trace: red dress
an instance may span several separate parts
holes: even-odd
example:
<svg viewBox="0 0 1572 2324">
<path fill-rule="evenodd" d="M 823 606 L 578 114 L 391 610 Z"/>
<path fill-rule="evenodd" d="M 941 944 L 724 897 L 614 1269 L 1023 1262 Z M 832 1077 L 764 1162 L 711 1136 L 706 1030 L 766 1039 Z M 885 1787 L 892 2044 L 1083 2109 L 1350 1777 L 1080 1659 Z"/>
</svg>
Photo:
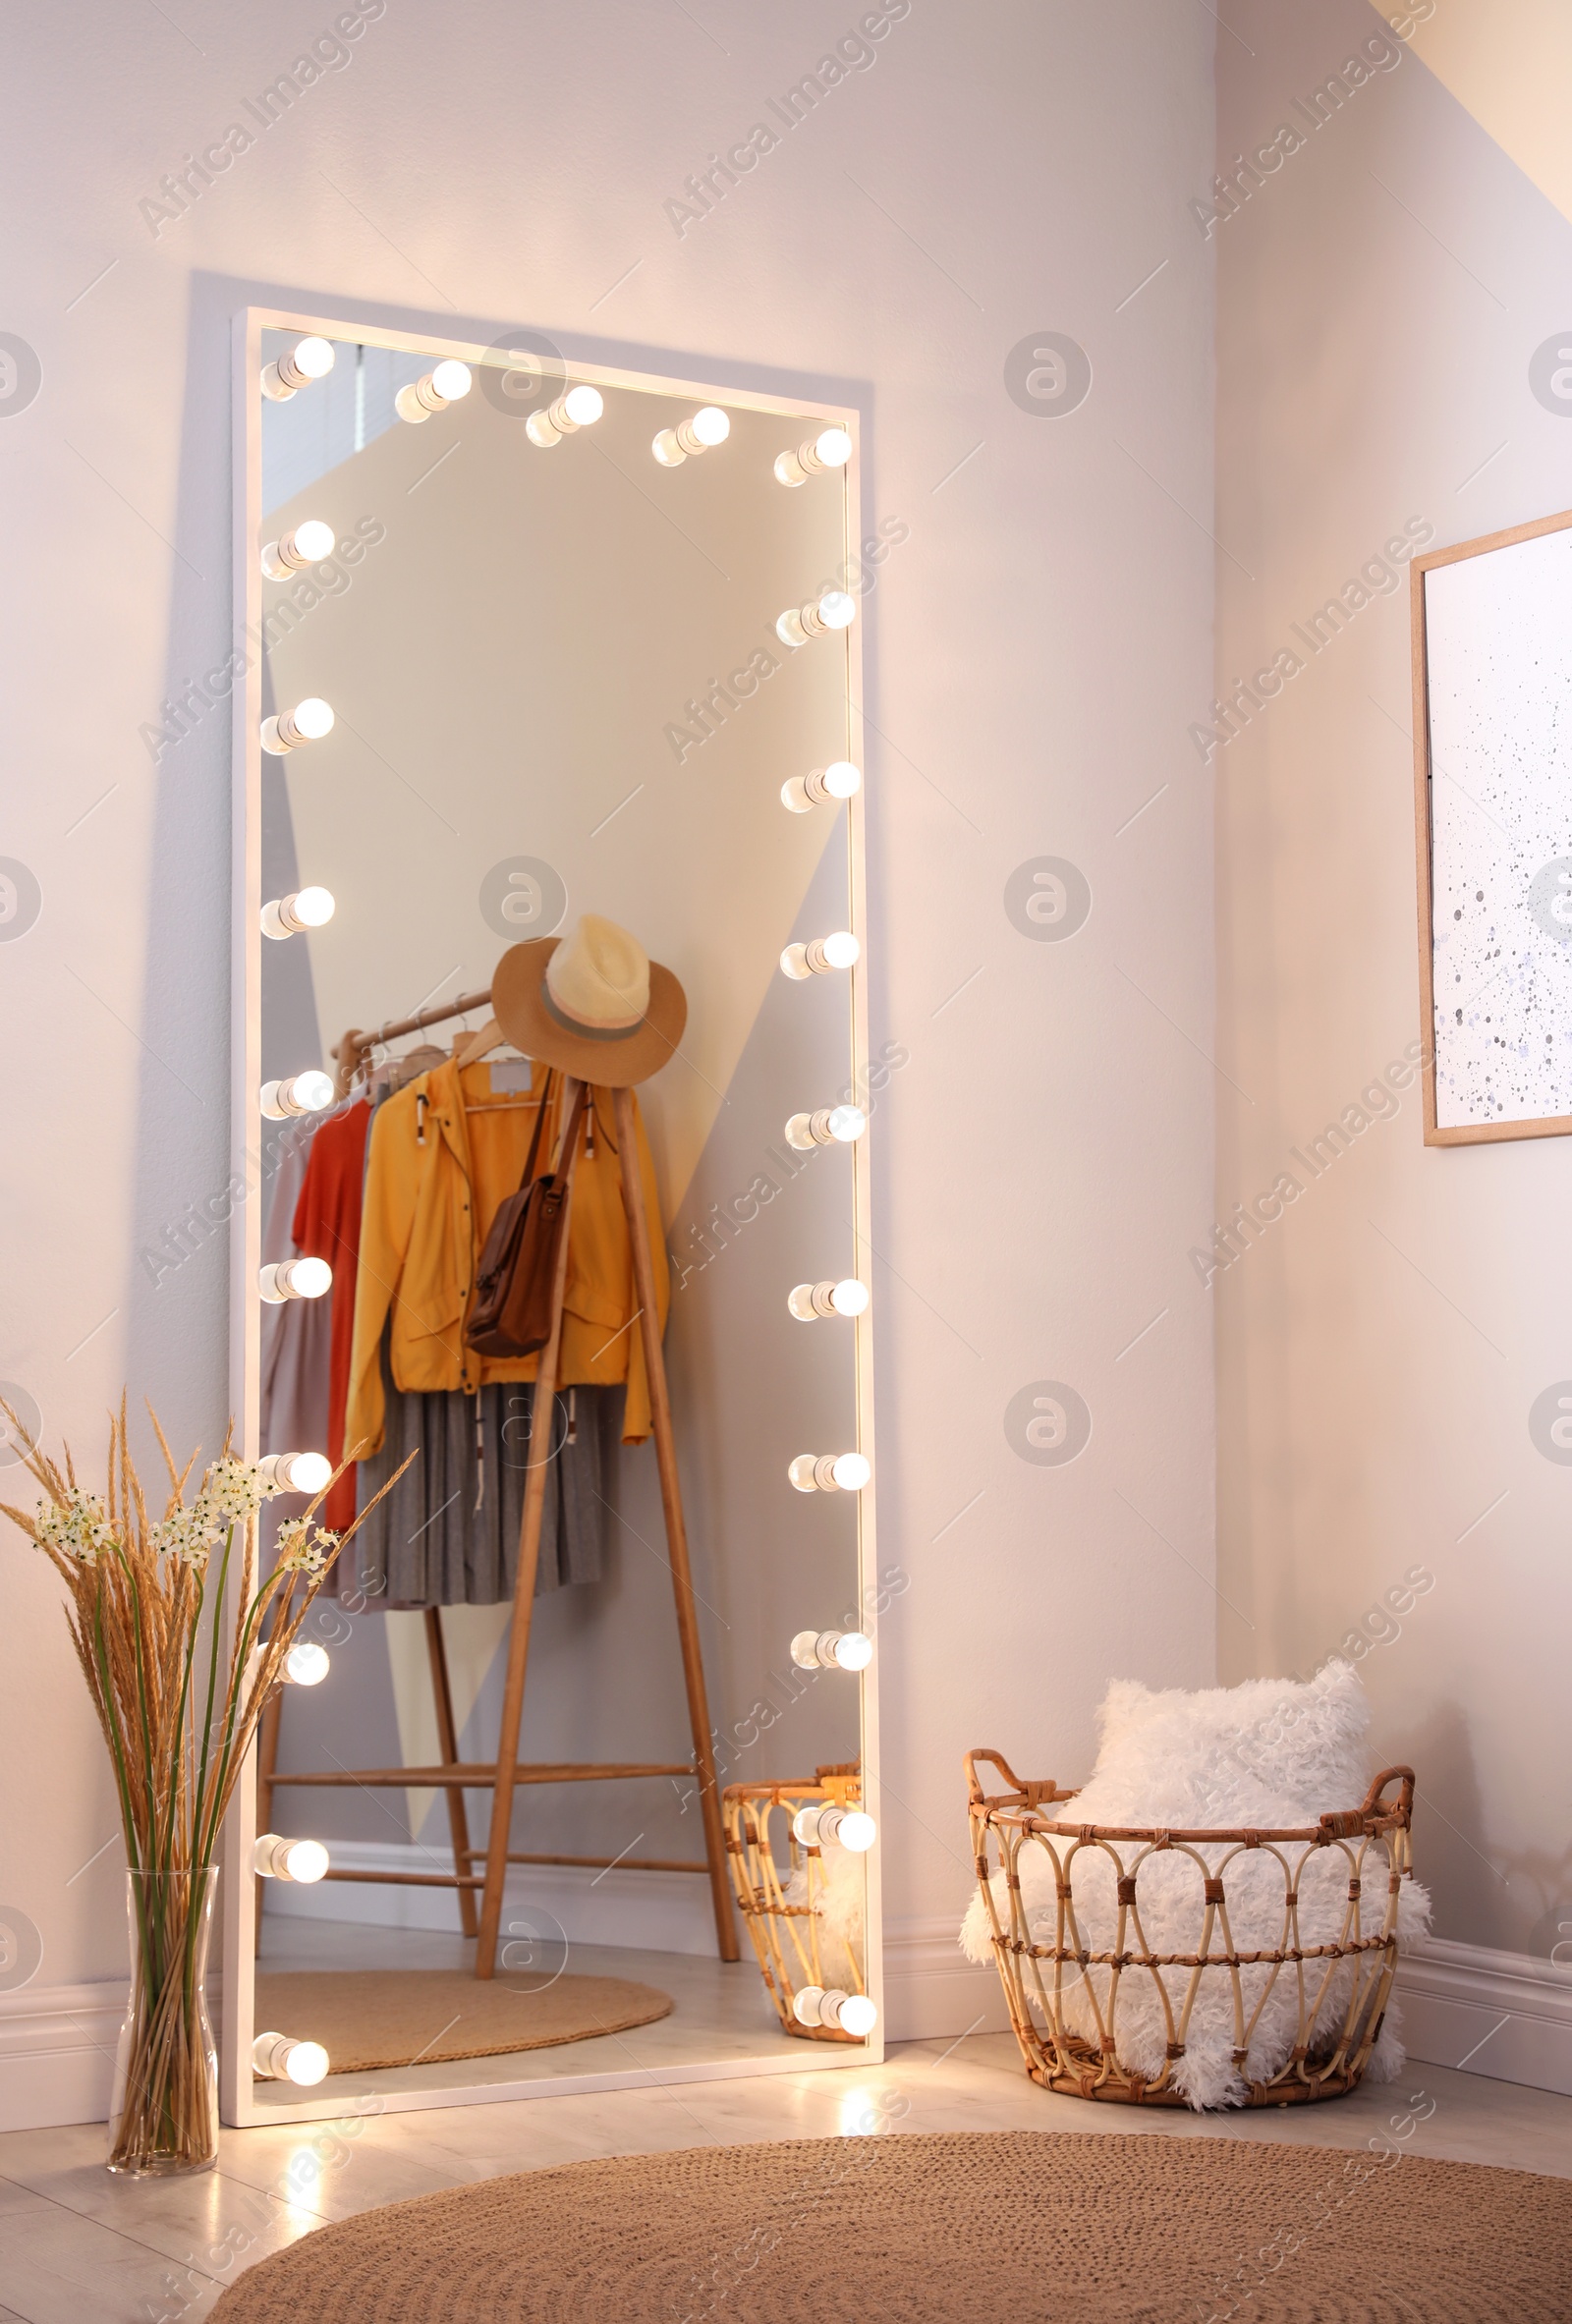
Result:
<svg viewBox="0 0 1572 2324">
<path fill-rule="evenodd" d="M 350 1376 L 366 1142 L 371 1108 L 361 1101 L 323 1124 L 313 1138 L 292 1229 L 296 1249 L 303 1255 L 321 1257 L 332 1266 L 327 1457 L 335 1467 L 343 1458 L 346 1411 Z M 330 1488 L 320 1520 L 330 1529 L 342 1532 L 355 1521 L 357 1474 L 354 1466 Z"/>
</svg>

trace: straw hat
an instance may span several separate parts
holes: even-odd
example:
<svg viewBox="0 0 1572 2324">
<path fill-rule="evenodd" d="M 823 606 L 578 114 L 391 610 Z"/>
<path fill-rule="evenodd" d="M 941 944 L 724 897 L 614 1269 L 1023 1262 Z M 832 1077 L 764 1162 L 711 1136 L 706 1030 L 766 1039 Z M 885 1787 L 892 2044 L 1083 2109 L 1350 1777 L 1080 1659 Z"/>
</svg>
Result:
<svg viewBox="0 0 1572 2324">
<path fill-rule="evenodd" d="M 674 1055 L 686 1024 L 687 1001 L 677 976 L 649 957 L 631 934 L 602 915 L 586 913 L 567 937 L 532 940 L 513 946 L 498 962 L 492 983 L 492 1011 L 505 1035 L 519 1050 L 578 1079 L 614 1088 L 646 1080 Z"/>
</svg>

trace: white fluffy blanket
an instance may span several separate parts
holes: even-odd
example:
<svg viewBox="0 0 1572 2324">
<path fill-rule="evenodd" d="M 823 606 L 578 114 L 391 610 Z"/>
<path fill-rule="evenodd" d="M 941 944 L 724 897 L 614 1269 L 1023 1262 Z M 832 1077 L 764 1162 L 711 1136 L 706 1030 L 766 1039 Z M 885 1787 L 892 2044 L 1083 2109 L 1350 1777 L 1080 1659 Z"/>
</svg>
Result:
<svg viewBox="0 0 1572 2324">
<path fill-rule="evenodd" d="M 864 1905 L 866 1889 L 866 1857 L 832 1843 L 823 1849 L 814 1887 L 814 1913 L 817 1920 L 818 1958 L 825 1987 L 853 1991 L 864 1989 Z M 790 1905 L 805 1905 L 810 1901 L 806 1858 L 783 1888 L 783 1901 Z"/>
<path fill-rule="evenodd" d="M 1043 1812 L 1077 1826 L 1313 1828 L 1323 1811 L 1358 1808 L 1376 1769 L 1366 1743 L 1371 1708 L 1354 1667 L 1334 1659 L 1307 1683 L 1264 1678 L 1230 1689 L 1151 1691 L 1135 1681 L 1114 1682 L 1098 1715 L 1100 1746 L 1093 1776 L 1075 1798 Z M 1243 2103 L 1248 2084 L 1233 2061 L 1236 2025 L 1227 1970 L 1205 1971 L 1173 2082 L 1196 2109 Z M 1224 1867 L 1230 1932 L 1236 1952 L 1270 1951 L 1283 1946 L 1286 1877 L 1273 1854 L 1213 1846 L 1197 1851 L 1209 1872 Z M 1205 1910 L 1203 1866 L 1176 1847 L 1140 1863 L 1137 1894 L 1142 1929 L 1152 1954 L 1198 1952 Z M 1355 1842 L 1310 1851 L 1280 1846 L 1298 1884 L 1301 1945 L 1332 1942 L 1342 1935 Z M 1125 2067 L 1151 2077 L 1162 2071 L 1169 2034 L 1153 1971 L 1131 1964 L 1120 1975 L 1115 2045 Z M 1104 1849 L 1084 1846 L 1074 1855 L 1069 1877 L 1082 1945 L 1091 1953 L 1113 1951 L 1117 1929 L 1116 1867 Z M 1298 1993 L 1294 1970 L 1283 1967 L 1258 2020 L 1249 2046 L 1248 2079 L 1266 2080 L 1286 2063 L 1296 2035 Z M 1034 1943 L 1054 1943 L 1057 1876 L 1047 1848 L 1034 1839 L 1020 1851 L 1022 1902 Z M 1099 2007 L 1106 2021 L 1111 1969 L 1064 1967 L 1065 2029 L 1095 2043 Z M 1383 1844 L 1372 1842 L 1365 1854 L 1360 1934 L 1378 1934 L 1386 1907 L 1387 1861 Z M 1337 1966 L 1319 2017 L 1322 2056 L 1333 2047 L 1354 1994 L 1355 1965 Z M 1366 2070 L 1375 2080 L 1392 2078 L 1404 2065 L 1394 2001 Z M 962 1924 L 961 1947 L 974 1963 L 993 1960 L 991 1925 L 980 1893 Z M 1418 1883 L 1406 1879 L 1398 1902 L 1399 1943 L 1423 1933 L 1431 1899 Z M 1272 1972 L 1262 1965 L 1241 1968 L 1247 2025 Z M 1172 1966 L 1160 1972 L 1177 2021 L 1192 1971 Z M 990 1883 L 1002 1926 L 1010 1925 L 1003 1880 L 997 1872 Z M 1325 1968 L 1305 1964 L 1307 2004 L 1313 2002 Z M 1142 1853 L 1141 1843 L 1117 1843 L 1127 1872 Z M 1225 1951 L 1220 1912 L 1213 1919 L 1210 1952 Z M 1126 1951 L 1139 1951 L 1132 1914 L 1126 1925 Z M 1051 1996 L 1053 1964 L 1040 1964 Z M 1075 1843 L 1055 1842 L 1062 1861 Z M 1364 1959 L 1367 1979 L 1378 1956 Z"/>
</svg>

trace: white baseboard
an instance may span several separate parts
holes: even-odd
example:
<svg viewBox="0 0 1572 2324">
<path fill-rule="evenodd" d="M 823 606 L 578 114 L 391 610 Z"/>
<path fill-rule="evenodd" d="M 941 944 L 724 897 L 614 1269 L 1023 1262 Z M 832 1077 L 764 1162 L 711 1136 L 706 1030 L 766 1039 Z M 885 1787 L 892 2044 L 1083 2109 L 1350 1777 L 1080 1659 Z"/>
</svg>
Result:
<svg viewBox="0 0 1572 2324">
<path fill-rule="evenodd" d="M 1430 1937 L 1404 1953 L 1399 1966 L 1396 1991 L 1402 2004 L 1401 2037 L 1412 2059 L 1572 2096 L 1572 1967 L 1545 1960 Z"/>
<path fill-rule="evenodd" d="M 127 1983 L 122 1980 L 54 1987 L 30 1986 L 0 1994 L 0 2130 L 27 2130 L 107 2120 L 117 2041 L 126 2007 Z"/>
<path fill-rule="evenodd" d="M 534 1911 L 550 1916 L 544 1928 L 533 1932 L 549 1935 L 552 1920 L 570 1942 L 702 1955 L 715 1952 L 714 1926 L 708 1880 L 693 1874 L 613 1869 L 599 1874 L 570 1867 L 514 1866 L 509 1869 L 504 1935 L 510 1918 Z M 459 1933 L 458 1899 L 455 1890 L 328 1878 L 309 1887 L 271 1881 L 266 1892 L 266 1913 L 385 1927 Z M 446 1849 L 409 1844 L 335 1841 L 331 1845 L 332 1863 L 349 1871 L 451 1871 L 452 1860 Z"/>
<path fill-rule="evenodd" d="M 990 1963 L 981 1967 L 967 1961 L 959 1949 L 960 1909 L 948 1915 L 884 1919 L 884 1996 L 887 2038 L 893 2041 L 958 2037 L 972 2031 L 1009 2030 L 1009 2020 L 998 1972 Z"/>
</svg>

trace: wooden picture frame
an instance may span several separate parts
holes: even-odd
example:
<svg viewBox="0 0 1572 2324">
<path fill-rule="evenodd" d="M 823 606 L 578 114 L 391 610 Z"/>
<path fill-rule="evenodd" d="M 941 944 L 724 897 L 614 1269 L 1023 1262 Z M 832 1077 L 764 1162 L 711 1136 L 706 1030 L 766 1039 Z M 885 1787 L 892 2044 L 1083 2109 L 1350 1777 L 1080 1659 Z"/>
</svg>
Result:
<svg viewBox="0 0 1572 2324">
<path fill-rule="evenodd" d="M 1431 573 L 1559 533 L 1572 534 L 1571 510 L 1413 557 L 1411 565 L 1412 665 L 1418 927 L 1423 1058 L 1424 1141 L 1427 1145 L 1449 1146 L 1572 1134 L 1572 1113 L 1443 1123 L 1438 1120 L 1434 871 L 1436 825 L 1433 791 L 1435 774 L 1446 772 L 1432 763 L 1432 721 L 1431 626 L 1426 583 Z M 1569 649 L 1568 670 L 1572 676 L 1572 653 Z"/>
</svg>

